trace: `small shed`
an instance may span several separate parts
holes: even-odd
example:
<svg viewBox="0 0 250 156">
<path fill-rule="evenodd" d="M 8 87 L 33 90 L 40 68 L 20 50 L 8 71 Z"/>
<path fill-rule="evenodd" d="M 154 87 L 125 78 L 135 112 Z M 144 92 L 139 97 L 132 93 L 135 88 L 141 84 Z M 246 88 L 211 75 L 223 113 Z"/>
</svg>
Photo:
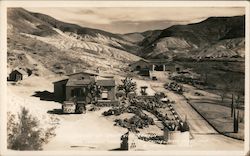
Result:
<svg viewBox="0 0 250 156">
<path fill-rule="evenodd" d="M 14 82 L 20 81 L 28 77 L 29 76 L 27 72 L 24 70 L 20 68 L 13 70 L 9 75 L 8 80 L 11 81 L 16 81 Z"/>
</svg>

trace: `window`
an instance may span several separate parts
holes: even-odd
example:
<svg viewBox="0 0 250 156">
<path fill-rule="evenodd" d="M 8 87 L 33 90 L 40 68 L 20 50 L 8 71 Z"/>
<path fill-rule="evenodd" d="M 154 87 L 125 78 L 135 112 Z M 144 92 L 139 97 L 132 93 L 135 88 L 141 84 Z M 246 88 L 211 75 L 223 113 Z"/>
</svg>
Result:
<svg viewBox="0 0 250 156">
<path fill-rule="evenodd" d="M 75 97 L 85 96 L 86 89 L 84 88 L 76 88 L 72 90 L 71 91 L 71 97 L 77 96 Z"/>
<path fill-rule="evenodd" d="M 141 66 L 137 65 L 136 68 L 136 70 L 140 70 L 141 68 Z"/>
<path fill-rule="evenodd" d="M 176 67 L 176 71 L 179 72 L 180 70 L 180 68 L 178 67 Z"/>
</svg>

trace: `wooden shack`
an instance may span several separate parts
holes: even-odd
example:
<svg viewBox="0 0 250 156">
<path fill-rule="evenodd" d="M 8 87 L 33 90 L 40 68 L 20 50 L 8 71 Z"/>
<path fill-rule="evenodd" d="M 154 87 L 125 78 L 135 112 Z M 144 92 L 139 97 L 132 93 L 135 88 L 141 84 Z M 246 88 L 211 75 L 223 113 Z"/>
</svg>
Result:
<svg viewBox="0 0 250 156">
<path fill-rule="evenodd" d="M 27 72 L 24 70 L 20 68 L 16 69 L 15 69 L 9 74 L 8 81 L 16 81 L 14 82 L 20 81 L 28 77 L 29 76 Z"/>
</svg>

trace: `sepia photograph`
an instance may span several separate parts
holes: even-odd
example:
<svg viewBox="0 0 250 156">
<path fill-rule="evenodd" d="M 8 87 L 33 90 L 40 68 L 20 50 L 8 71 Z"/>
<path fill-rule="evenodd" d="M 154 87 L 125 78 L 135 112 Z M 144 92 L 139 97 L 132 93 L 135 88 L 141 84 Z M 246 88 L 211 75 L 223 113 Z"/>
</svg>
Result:
<svg viewBox="0 0 250 156">
<path fill-rule="evenodd" d="M 118 154 L 125 151 L 152 153 L 157 152 L 162 155 L 177 152 L 181 155 L 196 155 L 192 152 L 206 153 L 220 151 L 233 155 L 247 155 L 249 148 L 249 98 L 249 78 L 248 74 L 249 70 L 249 4 L 244 2 L 204 3 L 192 6 L 188 1 L 182 3 L 156 2 L 114 2 L 108 1 L 82 2 L 72 3 L 66 0 L 60 4 L 56 1 L 43 3 L 33 2 L 34 5 L 12 1 L 3 5 L 1 30 L 1 38 L 5 38 L 6 45 L 3 44 L 6 59 L 3 65 L 5 90 L 0 94 L 6 94 L 1 111 L 5 120 L 1 119 L 1 130 L 4 154 L 34 151 L 33 155 L 40 151 L 46 152 L 65 151 L 70 155 L 78 150 L 80 154 L 102 151 Z"/>
</svg>

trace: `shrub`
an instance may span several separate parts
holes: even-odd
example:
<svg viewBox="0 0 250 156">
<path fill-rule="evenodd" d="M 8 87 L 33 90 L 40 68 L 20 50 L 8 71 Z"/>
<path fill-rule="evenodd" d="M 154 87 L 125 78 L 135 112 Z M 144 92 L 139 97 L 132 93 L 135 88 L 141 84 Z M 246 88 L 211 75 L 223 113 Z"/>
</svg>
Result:
<svg viewBox="0 0 250 156">
<path fill-rule="evenodd" d="M 126 93 L 124 91 L 120 90 L 121 91 L 117 91 L 116 96 L 118 98 L 125 97 Z"/>
<path fill-rule="evenodd" d="M 126 98 L 130 92 L 135 92 L 136 88 L 136 82 L 133 82 L 133 79 L 129 77 L 124 78 L 126 79 L 120 80 L 122 81 L 122 85 L 120 85 L 118 86 L 118 90 L 121 90 L 125 92 Z"/>
<path fill-rule="evenodd" d="M 185 120 L 183 123 L 184 124 L 180 124 L 179 122 L 179 129 L 177 130 L 181 130 L 179 131 L 183 132 L 189 131 L 189 126 Z"/>
<path fill-rule="evenodd" d="M 39 121 L 31 115 L 30 114 L 28 110 L 24 108 L 22 108 L 20 114 L 19 112 L 18 117 L 16 120 L 16 116 L 10 113 L 8 113 L 8 121 L 7 125 L 8 141 L 7 139 L 8 147 L 9 149 L 18 150 L 42 150 L 43 143 L 44 144 L 46 144 L 51 137 L 55 136 L 54 129 L 55 131 L 55 127 L 53 127 L 46 129 L 40 128 Z"/>
</svg>

